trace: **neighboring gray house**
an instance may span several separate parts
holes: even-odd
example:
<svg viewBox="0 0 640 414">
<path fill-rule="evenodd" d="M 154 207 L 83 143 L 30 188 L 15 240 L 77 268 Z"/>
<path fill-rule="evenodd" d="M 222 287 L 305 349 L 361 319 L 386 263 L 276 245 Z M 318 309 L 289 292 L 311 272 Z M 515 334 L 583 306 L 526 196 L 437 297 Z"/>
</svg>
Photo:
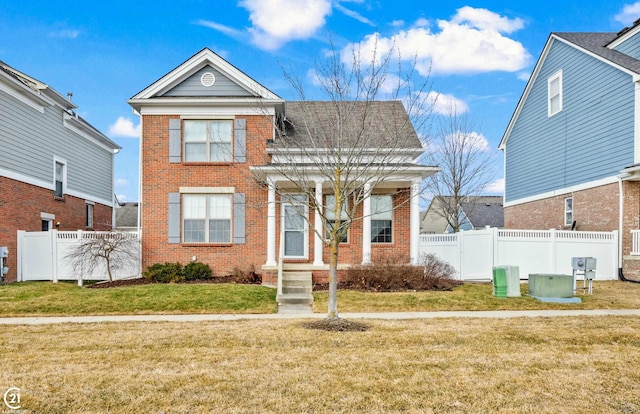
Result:
<svg viewBox="0 0 640 414">
<path fill-rule="evenodd" d="M 503 136 L 499 147 L 505 153 L 505 228 L 544 229 L 554 228 L 601 231 L 619 230 L 622 241 L 623 269 L 626 274 L 639 274 L 640 266 L 632 246 L 632 231 L 639 228 L 640 215 L 640 20 L 617 33 L 551 33 Z"/>
<path fill-rule="evenodd" d="M 48 85 L 25 74 L 0 61 L 0 210 L 2 214 L 0 221 L 0 246 L 7 246 L 9 250 L 7 280 L 16 280 L 16 239 L 18 230 L 35 231 L 56 229 L 61 230 L 96 230 L 111 229 L 114 200 L 114 156 L 121 148 L 77 114 L 77 106 Z"/>
<path fill-rule="evenodd" d="M 460 203 L 459 208 L 461 220 L 460 230 L 469 230 L 480 229 L 488 226 L 500 228 L 504 226 L 503 196 L 474 196 L 465 198 L 464 202 Z M 450 233 L 454 231 L 443 213 L 441 205 L 443 201 L 446 203 L 450 197 L 435 197 L 430 204 L 428 209 L 421 216 L 421 233 L 426 234 Z"/>
</svg>

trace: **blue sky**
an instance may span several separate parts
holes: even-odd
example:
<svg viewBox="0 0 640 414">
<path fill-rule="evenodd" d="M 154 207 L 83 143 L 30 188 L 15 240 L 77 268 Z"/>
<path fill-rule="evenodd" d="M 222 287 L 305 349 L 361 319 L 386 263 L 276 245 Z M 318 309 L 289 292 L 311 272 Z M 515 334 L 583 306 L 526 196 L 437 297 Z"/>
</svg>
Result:
<svg viewBox="0 0 640 414">
<path fill-rule="evenodd" d="M 502 194 L 502 155 L 496 148 L 529 76 L 550 32 L 617 32 L 640 16 L 640 1 L 557 1 L 545 6 L 538 2 L 490 1 L 469 2 L 418 0 L 268 0 L 112 1 L 102 2 L 69 0 L 64 2 L 24 0 L 1 2 L 0 9 L 0 60 L 52 87 L 62 94 L 72 92 L 79 114 L 124 148 L 116 157 L 116 193 L 121 202 L 138 200 L 139 121 L 125 101 L 203 48 L 208 47 L 284 99 L 296 99 L 295 95 L 283 77 L 282 66 L 290 67 L 303 77 L 327 51 L 330 37 L 335 47 L 341 50 L 355 44 L 366 46 L 375 33 L 382 43 L 394 41 L 402 48 L 402 56 L 417 56 L 417 69 L 422 70 L 431 64 L 432 90 L 440 94 L 438 104 L 446 105 L 452 102 L 472 120 L 495 156 L 495 178 L 489 193 Z M 309 79 L 309 92 L 313 96 L 313 82 Z"/>
</svg>

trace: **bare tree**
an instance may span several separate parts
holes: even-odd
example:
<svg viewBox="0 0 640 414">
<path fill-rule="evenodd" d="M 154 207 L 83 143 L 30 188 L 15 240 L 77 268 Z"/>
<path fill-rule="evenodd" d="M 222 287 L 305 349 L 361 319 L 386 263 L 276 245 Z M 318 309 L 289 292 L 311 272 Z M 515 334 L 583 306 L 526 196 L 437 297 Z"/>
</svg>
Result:
<svg viewBox="0 0 640 414">
<path fill-rule="evenodd" d="M 383 55 L 375 53 L 367 61 L 363 61 L 359 49 L 355 48 L 348 63 L 335 50 L 315 66 L 315 81 L 326 99 L 322 101 L 309 101 L 301 79 L 285 71 L 285 76 L 298 95 L 299 101 L 285 103 L 284 115 L 276 119 L 276 137 L 267 149 L 272 157 L 267 166 L 254 168 L 261 178 L 290 184 L 277 186 L 276 190 L 282 201 L 290 201 L 301 209 L 311 209 L 315 214 L 299 214 L 329 250 L 329 289 L 328 318 L 338 318 L 337 301 L 337 274 L 340 245 L 354 221 L 364 219 L 365 203 L 372 215 L 395 209 L 410 199 L 408 187 L 438 170 L 413 163 L 425 151 L 416 132 L 425 126 L 431 111 L 431 101 L 426 89 L 429 84 L 428 78 L 419 78 L 412 68 L 405 72 L 400 57 L 394 49 Z M 371 202 L 371 192 L 378 187 L 384 187 L 394 192 L 396 201 L 391 205 L 380 205 Z M 325 189 L 328 200 L 317 199 L 318 182 Z M 302 202 L 290 194 L 292 187 L 304 196 Z M 316 215 L 320 218 L 320 224 L 314 219 Z"/>
<path fill-rule="evenodd" d="M 437 119 L 427 155 L 428 162 L 438 165 L 442 171 L 437 175 L 429 177 L 426 181 L 426 191 L 432 198 L 432 208 L 439 215 L 445 219 L 454 232 L 458 232 L 466 217 L 472 210 L 475 202 L 485 189 L 492 179 L 494 173 L 492 164 L 493 156 L 483 135 L 475 131 L 475 125 L 470 121 L 465 113 L 458 113 L 455 106 L 451 106 L 446 114 Z M 464 212 L 461 206 L 464 203 L 468 210 Z"/>
<path fill-rule="evenodd" d="M 113 276 L 116 271 L 123 269 L 132 268 L 139 269 L 140 263 L 140 243 L 138 238 L 133 233 L 109 232 L 84 232 L 77 245 L 73 247 L 66 257 L 71 261 L 74 272 L 79 275 L 81 279 L 87 275 L 91 275 L 96 271 L 106 271 L 109 281 L 113 281 Z"/>
</svg>

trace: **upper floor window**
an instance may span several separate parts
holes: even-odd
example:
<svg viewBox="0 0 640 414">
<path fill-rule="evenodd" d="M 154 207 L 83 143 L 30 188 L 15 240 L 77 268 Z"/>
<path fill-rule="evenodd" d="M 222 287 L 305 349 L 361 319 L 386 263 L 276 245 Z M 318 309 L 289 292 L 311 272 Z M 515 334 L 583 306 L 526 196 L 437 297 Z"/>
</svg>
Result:
<svg viewBox="0 0 640 414">
<path fill-rule="evenodd" d="M 63 197 L 65 188 L 66 174 L 66 164 L 63 162 L 55 159 L 54 164 L 54 197 Z"/>
<path fill-rule="evenodd" d="M 562 77 L 562 71 L 558 71 L 550 77 L 548 79 L 548 116 L 550 117 L 562 111 L 563 102 Z"/>
<path fill-rule="evenodd" d="M 393 204 L 392 195 L 373 195 L 371 198 L 371 243 L 392 243 Z"/>
<path fill-rule="evenodd" d="M 184 120 L 184 160 L 187 162 L 231 162 L 233 159 L 232 148 L 233 120 Z"/>
<path fill-rule="evenodd" d="M 183 241 L 189 243 L 231 243 L 232 198 L 230 194 L 185 194 L 182 196 L 183 206 Z"/>
<path fill-rule="evenodd" d="M 565 199 L 565 208 L 564 217 L 565 219 L 564 224 L 567 225 L 572 225 L 573 223 L 573 202 L 572 197 L 570 197 Z"/>
</svg>

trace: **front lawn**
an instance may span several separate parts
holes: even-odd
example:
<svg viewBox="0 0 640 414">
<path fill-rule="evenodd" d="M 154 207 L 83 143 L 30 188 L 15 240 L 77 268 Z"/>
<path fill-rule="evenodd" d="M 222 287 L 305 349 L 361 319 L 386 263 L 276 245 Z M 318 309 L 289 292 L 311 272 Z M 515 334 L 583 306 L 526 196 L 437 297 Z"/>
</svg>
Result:
<svg viewBox="0 0 640 414">
<path fill-rule="evenodd" d="M 125 314 L 153 314 L 172 313 L 176 314 L 195 313 L 275 313 L 277 309 L 275 299 L 276 293 L 274 289 L 256 285 L 228 284 L 149 284 L 103 289 L 91 289 L 80 287 L 74 282 L 26 282 L 0 285 L 0 317 L 15 316 L 92 315 Z"/>
<path fill-rule="evenodd" d="M 275 289 L 256 285 L 230 284 L 146 284 L 104 289 L 88 289 L 71 282 L 27 282 L 0 285 L 0 316 L 44 316 L 130 314 L 245 313 L 276 313 Z M 338 312 L 408 312 L 464 310 L 585 309 L 611 309 L 640 308 L 640 284 L 618 281 L 594 282 L 593 296 L 577 292 L 584 302 L 580 304 L 565 304 L 543 303 L 526 296 L 527 284 L 522 285 L 523 296 L 519 298 L 494 298 L 490 284 L 467 283 L 450 291 L 441 291 L 378 293 L 338 290 Z M 327 311 L 327 292 L 314 292 L 314 312 L 323 313 Z"/>
</svg>

